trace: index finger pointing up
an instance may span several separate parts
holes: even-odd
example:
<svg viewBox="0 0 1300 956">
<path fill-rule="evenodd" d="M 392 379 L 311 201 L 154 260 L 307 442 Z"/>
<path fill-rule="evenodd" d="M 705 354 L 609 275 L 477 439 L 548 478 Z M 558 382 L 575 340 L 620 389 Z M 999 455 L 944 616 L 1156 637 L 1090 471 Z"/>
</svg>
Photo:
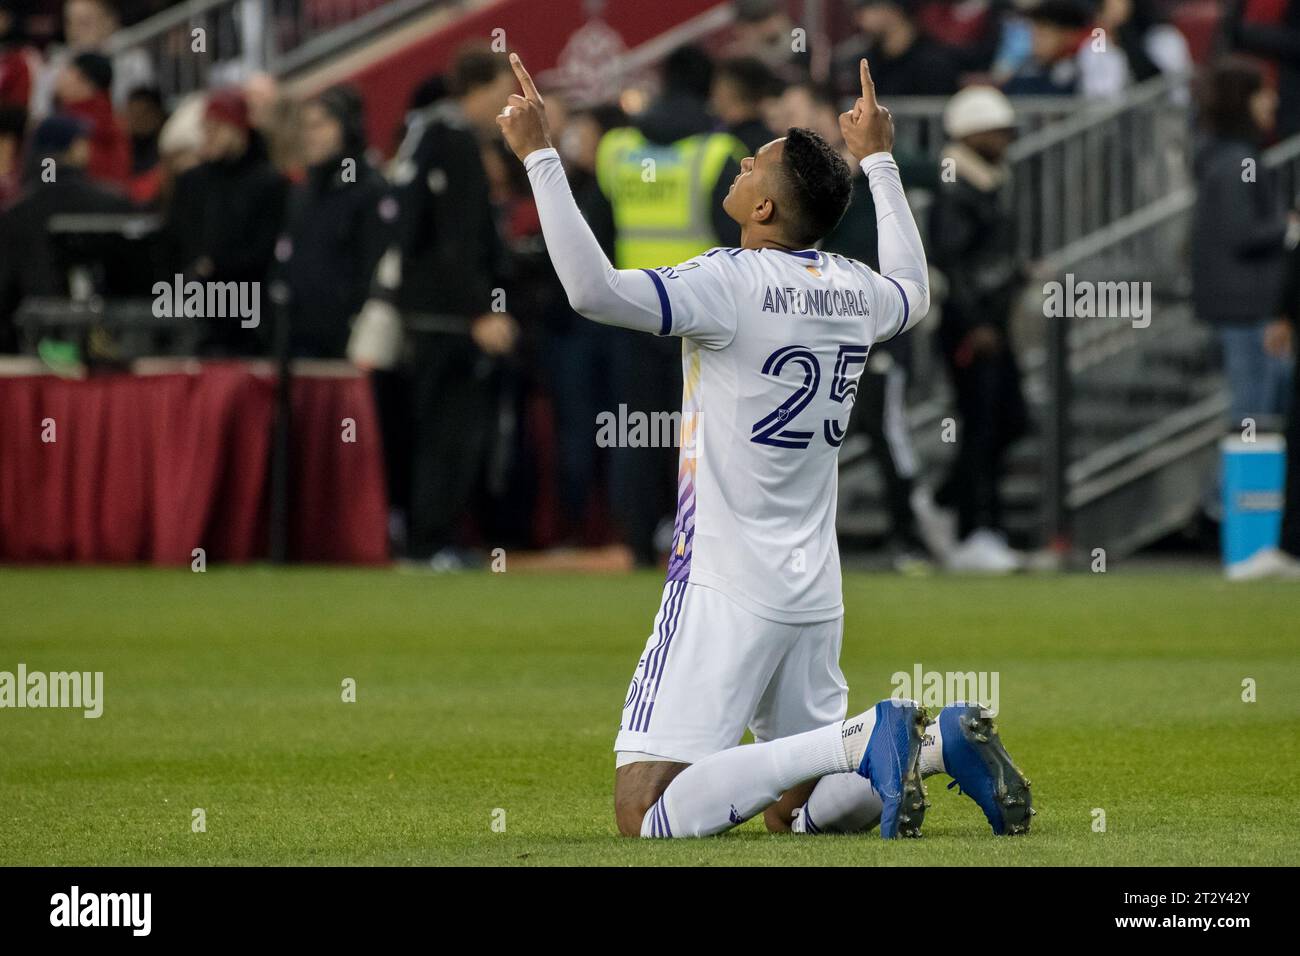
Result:
<svg viewBox="0 0 1300 956">
<path fill-rule="evenodd" d="M 531 77 L 523 65 L 521 60 L 517 54 L 513 53 L 510 56 L 510 62 L 526 99 L 535 103 L 541 103 L 541 98 Z"/>
<path fill-rule="evenodd" d="M 877 103 L 874 82 L 871 75 L 867 60 L 864 57 L 860 62 L 860 75 L 862 90 L 862 98 L 867 101 L 868 107 L 874 107 Z"/>
</svg>

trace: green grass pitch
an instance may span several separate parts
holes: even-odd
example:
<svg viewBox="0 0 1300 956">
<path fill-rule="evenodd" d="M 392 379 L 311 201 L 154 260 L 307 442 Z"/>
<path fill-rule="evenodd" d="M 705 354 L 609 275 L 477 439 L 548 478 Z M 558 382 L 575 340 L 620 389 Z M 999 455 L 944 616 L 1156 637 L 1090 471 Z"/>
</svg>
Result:
<svg viewBox="0 0 1300 956">
<path fill-rule="evenodd" d="M 1003 742 L 1033 781 L 1039 814 L 1027 838 L 994 839 L 975 805 L 933 777 L 923 840 L 886 843 L 876 835 L 809 838 L 767 835 L 757 820 L 717 839 L 645 842 L 617 838 L 612 821 L 613 739 L 628 682 L 657 606 L 661 576 L 597 577 L 488 574 L 441 577 L 387 571 L 250 568 L 192 572 L 131 569 L 0 569 L 0 669 L 104 671 L 105 713 L 96 721 L 69 710 L 0 709 L 0 864 L 791 864 L 800 865 L 1017 864 L 1300 864 L 1300 590 L 1281 584 L 1229 585 L 1209 573 L 1127 573 L 993 580 L 847 575 L 844 668 L 851 687 L 851 713 L 890 693 L 890 674 L 913 669 L 999 671 Z M 192 809 L 206 812 L 206 833 L 191 832 Z M 341 701 L 343 679 L 356 680 L 357 702 Z M 1257 703 L 1242 702 L 1244 679 L 1257 682 Z M 1094 808 L 1105 811 L 1106 832 L 1094 832 Z"/>
</svg>

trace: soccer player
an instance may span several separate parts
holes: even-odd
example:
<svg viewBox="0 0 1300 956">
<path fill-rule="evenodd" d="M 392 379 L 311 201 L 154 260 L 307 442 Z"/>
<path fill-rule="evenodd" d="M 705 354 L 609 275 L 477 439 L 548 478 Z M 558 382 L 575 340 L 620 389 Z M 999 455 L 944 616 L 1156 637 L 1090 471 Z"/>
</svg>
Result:
<svg viewBox="0 0 1300 956">
<path fill-rule="evenodd" d="M 511 96 L 497 123 L 529 174 L 550 256 L 574 309 L 594 321 L 682 339 L 684 379 L 677 519 L 661 608 L 629 689 L 617 741 L 615 810 L 622 835 L 680 837 L 718 834 L 764 811 L 769 828 L 810 833 L 865 829 L 879 822 L 882 837 L 919 834 L 925 808 L 922 774 L 944 771 L 980 805 L 996 833 L 1027 830 L 1030 811 L 1028 783 L 1010 761 L 985 712 L 975 705 L 951 705 L 928 728 L 926 712 L 911 700 L 887 700 L 846 721 L 847 687 L 839 666 L 843 613 L 836 534 L 837 455 L 870 345 L 902 333 L 924 316 L 929 304 L 925 255 L 892 158 L 893 120 L 877 102 L 867 63 L 860 63 L 862 97 L 840 119 L 841 132 L 868 179 L 877 212 L 881 271 L 812 248 L 839 221 L 851 197 L 851 171 L 835 149 L 811 131 L 795 128 L 744 160 L 723 207 L 741 226 L 741 248 L 716 248 L 679 265 L 651 270 L 615 270 L 574 204 L 558 155 L 550 143 L 541 97 L 516 54 L 510 55 L 523 92 Z M 737 746 L 747 725 L 758 743 Z"/>
</svg>

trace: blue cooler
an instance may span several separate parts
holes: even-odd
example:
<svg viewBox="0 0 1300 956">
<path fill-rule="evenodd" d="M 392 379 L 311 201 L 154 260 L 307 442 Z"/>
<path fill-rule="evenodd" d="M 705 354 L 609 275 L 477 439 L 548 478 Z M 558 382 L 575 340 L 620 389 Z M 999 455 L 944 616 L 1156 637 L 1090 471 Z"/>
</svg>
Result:
<svg viewBox="0 0 1300 956">
<path fill-rule="evenodd" d="M 1262 549 L 1278 546 L 1284 497 L 1285 441 L 1279 434 L 1256 435 L 1256 441 L 1248 442 L 1237 436 L 1226 437 L 1221 441 L 1222 466 L 1223 518 L 1221 529 L 1221 542 L 1224 565 L 1230 566 L 1249 558 Z"/>
</svg>

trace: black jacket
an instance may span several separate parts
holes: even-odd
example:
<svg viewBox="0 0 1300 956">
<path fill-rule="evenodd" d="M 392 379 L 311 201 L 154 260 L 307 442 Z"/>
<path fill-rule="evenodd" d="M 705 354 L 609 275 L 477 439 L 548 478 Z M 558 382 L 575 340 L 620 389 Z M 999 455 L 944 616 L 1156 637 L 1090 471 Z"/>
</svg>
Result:
<svg viewBox="0 0 1300 956">
<path fill-rule="evenodd" d="M 271 164 L 260 136 L 252 134 L 248 150 L 237 160 L 203 163 L 178 176 L 167 222 L 175 269 L 188 276 L 190 267 L 200 258 L 210 258 L 214 264 L 213 281 L 264 281 L 280 230 L 289 183 Z"/>
<path fill-rule="evenodd" d="M 51 217 L 62 214 L 121 214 L 133 212 L 133 208 L 127 199 L 92 182 L 79 170 L 65 167 L 58 170 L 55 182 L 34 182 L 0 217 L 0 353 L 17 351 L 18 340 L 12 317 L 26 296 L 67 296 L 67 279 L 59 252 L 58 240 L 51 237 L 48 228 Z M 119 243 L 103 249 L 103 261 L 109 278 L 120 277 L 127 271 L 115 267 L 114 257 L 125 250 Z M 150 291 L 146 282 L 139 289 L 111 288 L 103 291 L 147 295 Z"/>
<path fill-rule="evenodd" d="M 368 298 L 376 264 L 396 233 L 397 204 L 388 194 L 388 183 L 356 153 L 351 154 L 358 159 L 354 182 L 345 177 L 341 158 L 310 170 L 305 180 L 293 188 L 289 200 L 285 231 L 288 258 L 279 266 L 279 276 L 287 285 L 291 326 L 291 351 L 296 357 L 343 358 L 350 331 L 350 322 Z"/>
<path fill-rule="evenodd" d="M 468 319 L 490 311 L 503 249 L 494 222 L 488 182 L 477 138 L 454 104 L 440 103 L 412 118 L 396 163 L 395 192 L 400 208 L 401 286 L 395 291 L 394 304 L 408 316 L 419 313 Z"/>
<path fill-rule="evenodd" d="M 938 330 L 938 345 L 946 352 L 954 351 L 969 330 L 985 323 L 1006 332 L 1015 300 L 1023 281 L 1023 270 L 1018 252 L 1014 218 L 1003 206 L 1001 169 L 993 167 L 964 146 L 949 146 L 944 157 L 954 159 L 955 179 L 951 182 L 941 182 L 932 206 L 929 232 L 930 262 L 946 277 L 948 290 Z"/>
<path fill-rule="evenodd" d="M 178 177 L 167 217 L 166 231 L 170 253 L 170 273 L 207 282 L 266 282 L 269 278 L 277 239 L 280 234 L 289 184 L 270 162 L 261 135 L 252 133 L 247 151 L 238 159 L 203 163 Z M 263 348 L 270 322 L 265 320 L 258 329 L 244 329 L 227 318 L 208 317 L 203 343 L 206 351 L 248 353 Z M 195 264 L 206 257 L 214 264 L 210 275 L 195 275 Z M 261 316 L 269 321 L 269 298 L 264 284 L 261 288 Z"/>
<path fill-rule="evenodd" d="M 1200 146 L 1194 163 L 1197 186 L 1191 236 L 1191 267 L 1193 302 L 1198 317 L 1217 323 L 1256 321 L 1271 316 L 1281 288 L 1286 219 L 1278 201 L 1274 179 L 1259 161 L 1261 149 L 1240 139 L 1208 139 Z M 1246 159 L 1254 160 L 1255 182 L 1244 180 Z"/>
</svg>

